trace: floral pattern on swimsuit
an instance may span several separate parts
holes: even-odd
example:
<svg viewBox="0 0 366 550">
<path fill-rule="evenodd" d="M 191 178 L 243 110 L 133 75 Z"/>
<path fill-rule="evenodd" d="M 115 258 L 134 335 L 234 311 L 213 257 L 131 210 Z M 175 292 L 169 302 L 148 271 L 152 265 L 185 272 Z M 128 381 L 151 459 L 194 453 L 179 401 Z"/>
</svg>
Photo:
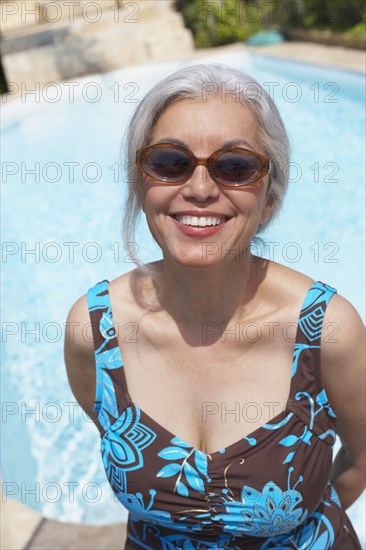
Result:
<svg viewBox="0 0 366 550">
<path fill-rule="evenodd" d="M 318 281 L 307 292 L 299 317 L 293 353 L 290 394 L 285 409 L 270 421 L 238 441 L 209 455 L 193 447 L 163 427 L 147 414 L 130 398 L 109 297 L 109 281 L 103 280 L 88 290 L 87 297 L 94 339 L 97 382 L 95 408 L 101 428 L 101 451 L 104 466 L 110 485 L 120 501 L 129 511 L 125 549 L 130 550 L 141 549 L 168 550 L 185 549 L 198 550 L 219 548 L 264 550 L 271 549 L 361 549 L 357 536 L 329 479 L 332 462 L 332 450 L 336 435 L 336 415 L 321 384 L 320 365 L 320 346 L 324 314 L 328 303 L 336 290 L 328 285 Z"/>
</svg>

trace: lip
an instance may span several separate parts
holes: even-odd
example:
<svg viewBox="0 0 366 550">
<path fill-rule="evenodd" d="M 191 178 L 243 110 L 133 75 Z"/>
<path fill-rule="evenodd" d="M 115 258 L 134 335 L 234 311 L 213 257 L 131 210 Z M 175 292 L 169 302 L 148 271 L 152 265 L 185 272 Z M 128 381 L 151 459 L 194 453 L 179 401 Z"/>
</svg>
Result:
<svg viewBox="0 0 366 550">
<path fill-rule="evenodd" d="M 186 216 L 205 217 L 213 217 L 226 218 L 230 218 L 232 217 L 225 214 L 224 214 L 207 210 L 193 211 L 195 210 L 186 210 L 188 211 L 184 211 L 170 212 L 169 215 L 173 217 L 178 216 Z"/>
<path fill-rule="evenodd" d="M 203 227 L 186 225 L 182 224 L 170 214 L 172 221 L 179 230 L 183 234 L 188 236 L 200 238 L 210 236 L 216 233 L 226 226 L 227 222 L 232 218 L 228 218 L 226 221 L 219 225 L 213 226 L 207 226 Z M 179 214 L 174 215 L 198 215 L 196 214 Z M 216 213 L 216 217 L 223 217 L 225 216 L 220 216 Z"/>
</svg>

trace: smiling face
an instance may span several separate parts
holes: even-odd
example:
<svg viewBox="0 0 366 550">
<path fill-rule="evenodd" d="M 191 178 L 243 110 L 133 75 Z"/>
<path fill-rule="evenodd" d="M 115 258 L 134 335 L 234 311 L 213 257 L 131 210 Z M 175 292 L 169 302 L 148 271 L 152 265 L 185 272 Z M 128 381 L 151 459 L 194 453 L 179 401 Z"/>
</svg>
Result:
<svg viewBox="0 0 366 550">
<path fill-rule="evenodd" d="M 170 259 L 187 266 L 208 266 L 224 259 L 230 261 L 247 249 L 260 224 L 267 220 L 272 207 L 267 203 L 268 176 L 253 185 L 243 187 L 227 188 L 215 183 L 204 166 L 197 166 L 189 180 L 182 184 L 166 185 L 160 183 L 152 177 L 144 175 L 144 185 L 143 189 L 144 201 L 143 207 L 151 233 L 162 250 L 164 259 Z M 197 158 L 207 158 L 215 151 L 229 145 L 245 148 L 266 156 L 259 143 L 259 125 L 255 116 L 246 105 L 235 102 L 234 98 L 229 97 L 223 102 L 219 97 L 212 97 L 205 103 L 199 100 L 183 100 L 172 104 L 163 112 L 155 125 L 149 146 L 159 142 L 183 144 L 192 151 Z M 192 227 L 199 222 L 201 228 Z M 206 224 L 219 224 L 210 227 Z"/>
</svg>

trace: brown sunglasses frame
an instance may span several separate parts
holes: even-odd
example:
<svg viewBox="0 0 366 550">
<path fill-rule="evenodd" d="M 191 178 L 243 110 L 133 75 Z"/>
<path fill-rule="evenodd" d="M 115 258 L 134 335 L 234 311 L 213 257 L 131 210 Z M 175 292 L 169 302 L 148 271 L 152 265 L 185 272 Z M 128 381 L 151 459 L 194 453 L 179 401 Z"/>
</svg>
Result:
<svg viewBox="0 0 366 550">
<path fill-rule="evenodd" d="M 182 184 L 189 180 L 197 166 L 201 165 L 205 166 L 209 173 L 211 178 L 219 185 L 230 188 L 241 187 L 245 187 L 253 184 L 264 178 L 268 174 L 270 173 L 272 167 L 271 160 L 260 154 L 244 148 L 238 147 L 231 147 L 219 149 L 206 158 L 197 158 L 190 149 L 174 143 L 159 143 L 137 150 L 136 155 L 136 163 L 139 169 L 145 174 L 155 179 L 163 184 L 170 185 L 177 185 Z M 261 168 L 255 180 L 242 184 L 226 184 L 219 181 L 211 174 L 211 166 L 222 152 L 245 152 L 257 158 L 260 162 Z M 157 149 L 167 149 L 173 147 L 183 151 L 194 161 L 193 168 L 188 176 L 178 181 L 170 181 L 165 178 L 161 178 L 154 174 L 149 172 L 145 169 L 144 164 L 147 160 L 149 151 Z"/>
</svg>

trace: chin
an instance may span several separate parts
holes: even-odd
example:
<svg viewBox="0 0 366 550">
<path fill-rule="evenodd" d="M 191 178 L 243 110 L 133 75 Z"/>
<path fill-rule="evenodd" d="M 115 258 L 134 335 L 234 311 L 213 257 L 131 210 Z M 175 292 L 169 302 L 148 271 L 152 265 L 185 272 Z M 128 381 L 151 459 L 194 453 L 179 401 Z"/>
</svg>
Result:
<svg viewBox="0 0 366 550">
<path fill-rule="evenodd" d="M 164 255 L 165 259 L 171 258 L 176 263 L 182 266 L 187 267 L 206 269 L 215 265 L 220 264 L 222 260 L 218 243 L 203 243 L 198 249 L 189 251 L 186 249 L 183 251 L 178 251 L 176 250 Z"/>
</svg>

